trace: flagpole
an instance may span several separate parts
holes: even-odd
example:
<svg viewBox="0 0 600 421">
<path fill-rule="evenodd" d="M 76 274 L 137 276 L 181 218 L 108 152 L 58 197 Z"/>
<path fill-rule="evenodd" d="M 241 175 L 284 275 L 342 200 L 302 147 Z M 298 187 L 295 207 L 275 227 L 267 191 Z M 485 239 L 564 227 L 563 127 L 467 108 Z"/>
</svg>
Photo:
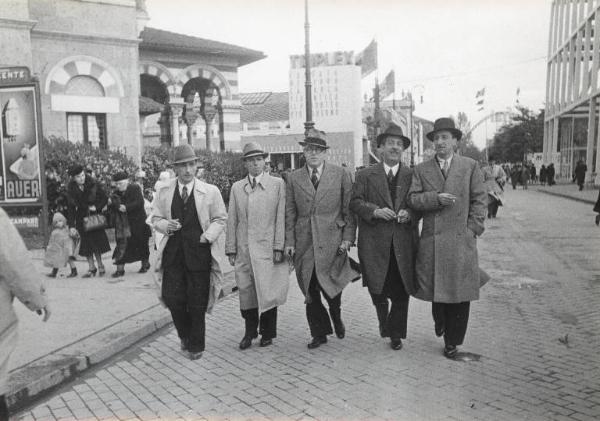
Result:
<svg viewBox="0 0 600 421">
<path fill-rule="evenodd" d="M 310 38 L 309 29 L 310 29 L 308 13 L 308 0 L 305 0 L 305 86 L 306 116 L 306 120 L 304 124 L 305 128 L 305 136 L 308 135 L 309 130 L 313 128 L 315 124 L 312 120 L 312 87 L 311 78 L 310 55 Z"/>
</svg>

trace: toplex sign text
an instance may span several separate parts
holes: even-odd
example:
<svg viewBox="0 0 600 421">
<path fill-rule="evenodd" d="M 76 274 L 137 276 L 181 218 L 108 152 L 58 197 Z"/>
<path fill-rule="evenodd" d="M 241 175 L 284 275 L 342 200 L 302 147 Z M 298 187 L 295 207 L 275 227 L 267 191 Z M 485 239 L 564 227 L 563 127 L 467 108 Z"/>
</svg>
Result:
<svg viewBox="0 0 600 421">
<path fill-rule="evenodd" d="M 334 51 L 336 52 L 320 53 L 310 54 L 310 66 L 313 67 L 332 66 L 351 65 L 355 64 L 354 51 Z M 305 68 L 305 55 L 292 55 L 290 58 L 290 68 L 294 69 Z"/>
</svg>

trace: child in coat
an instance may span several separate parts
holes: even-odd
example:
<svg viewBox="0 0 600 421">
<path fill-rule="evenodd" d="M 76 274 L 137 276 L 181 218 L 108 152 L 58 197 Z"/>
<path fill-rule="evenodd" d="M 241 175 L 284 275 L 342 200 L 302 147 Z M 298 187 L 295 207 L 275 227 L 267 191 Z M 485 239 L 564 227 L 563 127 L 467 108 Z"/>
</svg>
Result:
<svg viewBox="0 0 600 421">
<path fill-rule="evenodd" d="M 75 257 L 75 245 L 74 240 L 70 235 L 65 216 L 59 212 L 55 212 L 52 222 L 54 228 L 51 234 L 46 251 L 44 262 L 45 266 L 52 267 L 52 272 L 46 275 L 49 277 L 56 278 L 59 268 L 64 267 L 68 263 L 71 269 L 71 273 L 66 277 L 71 278 L 77 276 L 77 270 L 74 263 Z"/>
</svg>

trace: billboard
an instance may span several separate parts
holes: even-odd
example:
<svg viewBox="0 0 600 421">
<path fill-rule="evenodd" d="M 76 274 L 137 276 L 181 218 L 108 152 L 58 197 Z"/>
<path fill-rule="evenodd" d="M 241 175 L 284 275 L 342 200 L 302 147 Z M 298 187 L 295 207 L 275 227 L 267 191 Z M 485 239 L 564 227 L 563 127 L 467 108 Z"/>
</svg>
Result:
<svg viewBox="0 0 600 421">
<path fill-rule="evenodd" d="M 42 198 L 42 178 L 40 160 L 40 148 L 37 95 L 35 86 L 0 86 L 0 110 L 1 114 L 0 135 L 0 203 L 29 202 L 39 202 Z"/>
</svg>

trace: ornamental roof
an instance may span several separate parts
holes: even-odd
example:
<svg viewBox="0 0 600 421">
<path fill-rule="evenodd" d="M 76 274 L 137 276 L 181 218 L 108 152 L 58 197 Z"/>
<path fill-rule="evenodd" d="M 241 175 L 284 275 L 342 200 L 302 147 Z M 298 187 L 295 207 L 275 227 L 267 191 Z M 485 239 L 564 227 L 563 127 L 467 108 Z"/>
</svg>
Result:
<svg viewBox="0 0 600 421">
<path fill-rule="evenodd" d="M 167 31 L 146 26 L 140 35 L 141 40 L 140 49 L 158 50 L 179 51 L 192 52 L 210 55 L 221 56 L 232 56 L 239 59 L 239 67 L 262 59 L 266 57 L 263 52 L 235 45 Z"/>
</svg>

